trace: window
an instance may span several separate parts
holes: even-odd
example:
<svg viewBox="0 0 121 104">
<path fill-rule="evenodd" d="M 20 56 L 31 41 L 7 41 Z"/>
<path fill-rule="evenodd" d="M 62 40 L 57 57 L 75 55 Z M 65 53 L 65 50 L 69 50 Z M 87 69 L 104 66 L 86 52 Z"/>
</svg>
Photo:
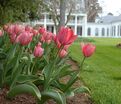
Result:
<svg viewBox="0 0 121 104">
<path fill-rule="evenodd" d="M 113 36 L 113 25 L 111 28 L 111 36 Z"/>
<path fill-rule="evenodd" d="M 116 33 L 116 26 L 114 26 L 113 30 L 113 34 L 115 37 Z"/>
<path fill-rule="evenodd" d="M 102 28 L 102 36 L 105 36 L 105 28 Z"/>
<path fill-rule="evenodd" d="M 82 36 L 82 26 L 78 26 L 77 29 L 77 34 L 81 36 Z"/>
<path fill-rule="evenodd" d="M 91 36 L 91 28 L 88 28 L 88 34 L 86 35 Z"/>
<path fill-rule="evenodd" d="M 53 33 L 54 31 L 54 26 L 47 26 L 47 30 Z"/>
<path fill-rule="evenodd" d="M 83 17 L 79 16 L 77 18 L 77 23 L 82 23 L 83 21 Z"/>
<path fill-rule="evenodd" d="M 98 36 L 99 34 L 99 29 L 97 28 L 95 28 L 95 36 Z"/>
<path fill-rule="evenodd" d="M 109 36 L 109 28 L 107 28 L 107 36 Z"/>
</svg>

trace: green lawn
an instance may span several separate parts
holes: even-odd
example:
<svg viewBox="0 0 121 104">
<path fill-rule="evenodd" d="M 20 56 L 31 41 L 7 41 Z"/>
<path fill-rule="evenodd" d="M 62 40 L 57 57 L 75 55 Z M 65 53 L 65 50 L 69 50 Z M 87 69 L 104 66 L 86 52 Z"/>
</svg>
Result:
<svg viewBox="0 0 121 104">
<path fill-rule="evenodd" d="M 96 51 L 94 55 L 86 60 L 82 71 L 81 73 L 81 77 L 85 84 L 91 91 L 91 96 L 95 103 L 96 104 L 121 104 L 121 49 L 117 48 L 116 45 L 117 43 L 121 42 L 121 39 L 103 38 L 94 38 L 94 40 L 93 42 L 96 46 Z M 80 44 L 79 39 L 78 41 L 74 43 L 70 49 L 71 50 L 71 54 L 70 54 L 72 58 L 80 63 L 82 59 L 82 55 L 80 47 Z"/>
</svg>

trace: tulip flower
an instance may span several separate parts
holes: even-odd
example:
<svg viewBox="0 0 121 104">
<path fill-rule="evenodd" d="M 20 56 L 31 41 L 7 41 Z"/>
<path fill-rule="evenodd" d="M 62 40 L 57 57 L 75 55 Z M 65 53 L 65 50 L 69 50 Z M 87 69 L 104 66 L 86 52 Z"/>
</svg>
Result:
<svg viewBox="0 0 121 104">
<path fill-rule="evenodd" d="M 63 57 L 67 56 L 67 54 L 68 54 L 66 50 L 62 49 L 59 53 L 60 58 L 65 58 Z"/>
<path fill-rule="evenodd" d="M 52 42 L 52 38 L 53 34 L 50 32 L 44 32 L 41 37 L 40 39 L 42 42 L 46 42 L 46 43 L 50 44 L 51 40 Z"/>
<path fill-rule="evenodd" d="M 33 34 L 27 31 L 25 31 L 21 33 L 20 34 L 17 38 L 16 41 L 17 42 L 24 46 L 24 45 L 28 45 L 32 40 Z"/>
<path fill-rule="evenodd" d="M 14 27 L 14 33 L 17 35 L 21 33 L 21 32 L 25 30 L 25 27 L 21 25 L 17 24 L 15 24 Z"/>
<path fill-rule="evenodd" d="M 25 31 L 32 32 L 33 28 L 31 26 L 27 25 L 26 27 L 25 25 Z"/>
<path fill-rule="evenodd" d="M 58 43 L 58 41 L 61 45 L 62 46 L 69 45 L 75 41 L 77 37 L 77 35 L 74 35 L 74 33 L 72 29 L 68 28 L 61 27 L 61 30 L 60 28 L 59 32 L 56 37 L 56 43 Z"/>
<path fill-rule="evenodd" d="M 3 31 L 1 29 L 0 31 L 0 37 L 4 36 L 3 35 Z"/>
<path fill-rule="evenodd" d="M 34 29 L 33 28 L 32 32 L 35 37 L 38 33 L 38 30 Z"/>
<path fill-rule="evenodd" d="M 14 34 L 18 35 L 23 31 L 25 30 L 25 27 L 21 25 L 17 24 L 11 24 L 13 25 L 4 26 L 5 32 L 6 30 L 9 34 L 10 35 Z"/>
<path fill-rule="evenodd" d="M 35 45 L 34 52 L 34 56 L 37 57 L 41 57 L 43 55 L 44 51 L 45 50 L 41 47 L 41 43 L 38 43 L 36 47 Z"/>
<path fill-rule="evenodd" d="M 95 52 L 96 46 L 92 45 L 94 44 L 88 43 L 86 44 L 81 44 L 82 52 L 85 57 L 89 57 Z"/>
<path fill-rule="evenodd" d="M 10 34 L 8 35 L 14 34 L 14 25 L 9 25 L 7 29 L 7 32 Z"/>
<path fill-rule="evenodd" d="M 9 36 L 11 43 L 15 43 L 16 41 L 17 35 L 16 34 L 13 34 L 9 35 Z"/>
<path fill-rule="evenodd" d="M 39 33 L 42 34 L 47 30 L 43 27 L 40 27 L 39 29 Z"/>
</svg>

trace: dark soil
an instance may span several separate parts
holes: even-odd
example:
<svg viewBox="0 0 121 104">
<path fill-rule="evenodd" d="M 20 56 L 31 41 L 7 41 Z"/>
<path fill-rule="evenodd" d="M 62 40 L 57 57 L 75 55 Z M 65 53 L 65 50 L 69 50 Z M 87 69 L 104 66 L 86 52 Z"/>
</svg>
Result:
<svg viewBox="0 0 121 104">
<path fill-rule="evenodd" d="M 0 104 L 36 104 L 36 99 L 32 96 L 28 94 L 22 94 L 17 96 L 13 99 L 7 99 L 6 96 L 8 90 L 9 89 L 5 88 L 1 90 L 0 91 Z M 85 93 L 81 94 L 83 93 L 79 94 L 76 94 L 76 95 L 72 97 L 68 97 L 67 100 L 67 104 L 93 104 L 92 100 L 90 99 L 90 95 L 89 95 Z M 66 63 L 73 65 L 72 66 L 72 70 L 76 70 L 79 69 L 79 68 L 76 62 L 75 62 L 71 60 Z M 74 87 L 82 86 L 83 84 L 84 83 L 79 81 L 81 80 L 78 80 L 74 85 Z M 46 103 L 47 104 L 57 104 L 53 101 L 51 100 Z M 69 77 L 66 77 L 62 79 L 63 82 L 67 82 L 65 81 L 69 80 Z"/>
<path fill-rule="evenodd" d="M 121 43 L 120 43 L 116 45 L 117 48 L 121 48 Z"/>
</svg>

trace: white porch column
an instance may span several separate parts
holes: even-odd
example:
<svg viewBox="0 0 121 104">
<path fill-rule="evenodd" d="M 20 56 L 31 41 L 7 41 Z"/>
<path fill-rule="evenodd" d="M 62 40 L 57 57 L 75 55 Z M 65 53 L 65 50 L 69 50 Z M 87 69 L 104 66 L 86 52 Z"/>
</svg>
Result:
<svg viewBox="0 0 121 104">
<path fill-rule="evenodd" d="M 44 27 L 46 30 L 47 26 L 47 14 L 44 14 Z"/>
<path fill-rule="evenodd" d="M 56 27 L 54 25 L 54 34 L 56 34 Z"/>
<path fill-rule="evenodd" d="M 115 25 L 115 37 L 118 37 L 118 25 Z"/>
<path fill-rule="evenodd" d="M 100 27 L 99 30 L 99 37 L 102 37 L 102 27 Z"/>
<path fill-rule="evenodd" d="M 84 16 L 82 31 L 82 35 L 83 37 L 87 37 L 87 15 Z"/>
<path fill-rule="evenodd" d="M 75 15 L 75 25 L 74 30 L 76 35 L 78 35 L 77 32 L 77 15 Z"/>
</svg>

